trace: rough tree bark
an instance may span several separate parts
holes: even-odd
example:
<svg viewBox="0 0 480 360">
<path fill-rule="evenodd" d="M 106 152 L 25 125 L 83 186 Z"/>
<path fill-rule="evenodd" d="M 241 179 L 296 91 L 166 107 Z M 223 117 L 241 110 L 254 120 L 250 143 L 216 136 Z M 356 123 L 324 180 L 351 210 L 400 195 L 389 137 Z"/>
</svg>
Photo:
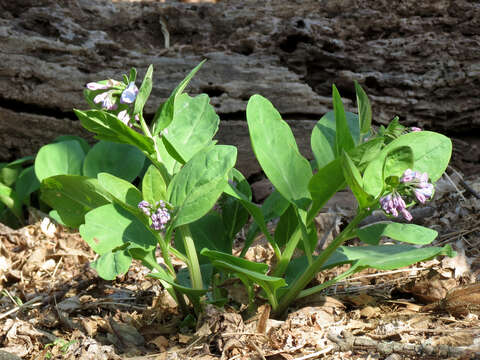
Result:
<svg viewBox="0 0 480 360">
<path fill-rule="evenodd" d="M 223 121 L 218 135 L 219 141 L 239 146 L 239 167 L 248 176 L 260 170 L 253 160 L 244 118 L 247 99 L 254 93 L 261 93 L 269 98 L 293 127 L 303 153 L 309 156 L 309 133 L 314 124 L 331 106 L 331 84 L 335 82 L 349 109 L 353 110 L 354 100 L 353 80 L 358 80 L 372 98 L 375 122 L 384 123 L 399 114 L 403 123 L 452 133 L 471 132 L 480 128 L 480 2 L 464 0 L 435 0 L 394 2 L 373 0 L 222 1 L 215 4 L 147 1 L 67 0 L 24 0 L 20 1 L 0 0 L 0 161 L 32 153 L 59 134 L 72 133 L 86 135 L 72 113 L 74 107 L 83 108 L 82 87 L 86 82 L 113 77 L 117 78 L 134 65 L 142 76 L 150 62 L 154 65 L 154 90 L 145 110 L 151 115 L 188 71 L 204 58 L 209 60 L 191 83 L 189 93 L 207 93 Z M 165 36 L 162 27 L 168 28 L 170 47 L 166 48 Z"/>
</svg>

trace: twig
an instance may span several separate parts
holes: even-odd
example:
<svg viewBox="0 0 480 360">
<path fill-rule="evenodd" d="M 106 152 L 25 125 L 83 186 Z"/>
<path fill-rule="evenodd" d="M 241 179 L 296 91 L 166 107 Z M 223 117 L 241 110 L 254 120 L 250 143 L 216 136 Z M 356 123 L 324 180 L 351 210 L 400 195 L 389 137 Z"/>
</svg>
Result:
<svg viewBox="0 0 480 360">
<path fill-rule="evenodd" d="M 140 310 L 145 310 L 146 306 L 139 306 L 131 304 L 121 303 L 119 302 L 101 301 L 92 303 L 87 304 L 83 304 L 85 308 L 89 308 L 98 306 L 103 305 L 111 305 L 120 306 L 129 307 L 133 309 Z"/>
<path fill-rule="evenodd" d="M 466 201 L 466 200 L 462 193 L 458 188 L 456 185 L 447 173 L 445 172 L 444 174 L 447 179 L 453 186 L 456 190 L 457 192 L 464 201 Z"/>
<path fill-rule="evenodd" d="M 31 307 L 36 307 L 41 305 L 43 303 L 37 301 L 41 300 L 42 298 L 41 296 L 37 296 L 21 305 L 11 309 L 6 312 L 2 314 L 0 314 L 0 320 L 20 310 Z"/>
<path fill-rule="evenodd" d="M 255 342 L 250 339 L 249 340 L 249 344 L 254 348 L 261 358 L 262 360 L 266 360 L 266 359 L 262 351 L 255 343 Z"/>
<path fill-rule="evenodd" d="M 376 351 L 385 355 L 395 353 L 399 353 L 409 355 L 421 356 L 422 355 L 435 356 L 435 358 L 459 358 L 468 354 L 479 356 L 480 352 L 464 347 L 456 347 L 444 345 L 435 346 L 427 345 L 421 345 L 387 341 L 389 342 L 377 341 L 364 336 L 354 337 L 350 332 L 343 331 L 343 338 L 333 332 L 328 333 L 327 336 L 329 340 L 337 344 L 337 345 L 341 351 L 363 350 Z"/>
<path fill-rule="evenodd" d="M 459 180 L 462 186 L 464 187 L 466 191 L 478 199 L 480 199 L 480 194 L 479 194 L 471 187 L 465 182 L 462 175 L 456 170 L 453 167 L 449 166 L 447 167 L 454 172 L 459 178 Z"/>
<path fill-rule="evenodd" d="M 168 29 L 167 24 L 164 18 L 160 16 L 159 18 L 159 22 L 161 26 L 161 31 L 164 37 L 164 45 L 167 50 L 170 46 L 170 35 Z"/>
<path fill-rule="evenodd" d="M 328 346 L 322 350 L 314 353 L 302 356 L 302 357 L 296 358 L 293 360 L 304 360 L 316 358 L 317 356 L 324 355 L 328 353 L 335 348 L 334 346 L 330 345 Z"/>
</svg>

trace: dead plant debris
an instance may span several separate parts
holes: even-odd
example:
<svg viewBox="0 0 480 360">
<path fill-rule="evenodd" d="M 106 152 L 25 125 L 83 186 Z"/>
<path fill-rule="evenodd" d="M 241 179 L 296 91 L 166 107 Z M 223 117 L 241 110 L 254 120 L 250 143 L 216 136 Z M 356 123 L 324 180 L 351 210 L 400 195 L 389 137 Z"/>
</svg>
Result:
<svg viewBox="0 0 480 360">
<path fill-rule="evenodd" d="M 318 294 L 299 300 L 284 319 L 270 319 L 270 307 L 263 303 L 254 314 L 242 304 L 247 296 L 239 283 L 225 284 L 232 303 L 223 310 L 209 305 L 195 330 L 184 325 L 174 302 L 158 283 L 145 277 L 146 270 L 136 262 L 123 278 L 110 282 L 99 279 L 88 265 L 96 256 L 76 233 L 42 219 L 17 231 L 0 224 L 0 336 L 0 359 L 136 359 L 141 360 L 206 359 L 261 359 L 265 360 L 342 359 L 480 359 L 480 216 L 480 178 L 464 178 L 459 171 L 452 168 L 438 184 L 435 199 L 415 221 L 435 229 L 441 234 L 434 245 L 451 244 L 460 255 L 454 259 L 432 260 L 407 268 L 385 272 L 366 270 Z M 347 194 L 339 202 L 331 201 L 317 219 L 320 238 L 324 238 L 319 247 L 325 246 L 352 214 Z M 248 259 L 269 263 L 272 259 L 272 251 L 261 237 L 247 254 Z M 327 281 L 337 275 L 339 268 L 318 275 L 317 282 Z"/>
</svg>

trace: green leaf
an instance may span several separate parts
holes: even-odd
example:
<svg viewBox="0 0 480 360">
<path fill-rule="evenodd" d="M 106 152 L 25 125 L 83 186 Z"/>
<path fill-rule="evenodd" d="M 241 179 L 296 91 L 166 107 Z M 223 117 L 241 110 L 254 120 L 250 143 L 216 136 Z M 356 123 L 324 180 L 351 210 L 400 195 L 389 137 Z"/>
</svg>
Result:
<svg viewBox="0 0 480 360">
<path fill-rule="evenodd" d="M 177 283 L 170 277 L 166 274 L 164 273 L 154 272 L 149 274 L 146 276 L 162 280 L 166 282 L 172 286 L 177 290 L 180 292 L 192 297 L 197 298 L 207 293 L 209 289 L 196 289 L 184 286 Z"/>
<path fill-rule="evenodd" d="M 97 180 L 82 176 L 60 175 L 47 178 L 41 182 L 41 200 L 57 211 L 63 223 L 72 228 L 77 228 L 84 223 L 85 214 L 91 210 L 110 202 L 111 196 L 99 185 Z"/>
<path fill-rule="evenodd" d="M 97 254 L 103 255 L 117 248 L 128 245 L 129 248 L 139 248 L 145 251 L 151 251 L 157 246 L 157 240 L 148 227 L 131 213 L 125 209 L 115 204 L 108 204 L 99 207 L 87 213 L 85 217 L 85 224 L 80 226 L 79 231 L 82 237 Z"/>
<path fill-rule="evenodd" d="M 294 208 L 291 204 L 288 208 L 281 216 L 275 230 L 274 238 L 277 245 L 281 247 L 287 244 L 288 241 L 291 237 L 299 224 L 297 216 Z"/>
<path fill-rule="evenodd" d="M 15 160 L 9 163 L 2 163 L 0 166 L 0 180 L 4 185 L 11 186 L 17 181 L 20 174 L 23 170 L 22 166 L 29 162 L 31 162 L 34 160 L 34 156 L 26 156 Z"/>
<path fill-rule="evenodd" d="M 83 166 L 83 175 L 91 177 L 95 177 L 102 172 L 106 172 L 131 182 L 138 176 L 142 169 L 145 159 L 145 157 L 142 152 L 132 145 L 122 144 L 106 141 L 101 141 L 94 145 L 85 158 Z"/>
<path fill-rule="evenodd" d="M 395 148 L 386 155 L 383 173 L 383 178 L 386 179 L 387 177 L 394 176 L 401 177 L 405 170 L 413 167 L 414 163 L 414 157 L 411 146 L 402 146 Z"/>
<path fill-rule="evenodd" d="M 93 269 L 95 269 L 100 277 L 106 280 L 114 280 L 118 276 L 125 274 L 128 270 L 131 264 L 132 258 L 127 249 L 120 249 L 120 250 L 108 252 L 102 255 L 96 260 L 90 264 Z"/>
<path fill-rule="evenodd" d="M 251 282 L 260 286 L 266 293 L 269 298 L 275 298 L 277 290 L 287 285 L 283 278 L 268 276 L 263 273 L 256 271 L 252 269 L 254 263 L 250 262 L 241 266 L 236 265 L 235 263 L 231 261 L 213 260 L 212 262 L 213 266 L 220 269 L 234 274 L 241 279 L 247 278 Z M 240 259 L 246 261 L 248 260 Z"/>
<path fill-rule="evenodd" d="M 258 227 L 263 233 L 269 242 L 269 243 L 274 244 L 274 241 L 270 234 L 266 225 L 266 220 L 263 214 L 261 209 L 255 204 L 250 201 L 243 193 L 236 188 L 231 185 L 232 184 L 227 184 L 226 188 L 224 189 L 225 193 L 239 200 L 240 202 L 250 214 L 254 220 Z M 244 256 L 244 251 L 246 251 L 253 241 L 254 236 L 256 235 L 256 231 L 253 231 L 251 236 L 248 236 L 242 252 L 242 256 Z M 289 204 L 287 201 L 287 206 Z"/>
<path fill-rule="evenodd" d="M 226 236 L 225 230 L 222 219 L 218 213 L 212 211 L 199 219 L 189 224 L 190 231 L 195 244 L 195 247 L 198 253 L 197 255 L 200 255 L 200 250 L 204 248 L 211 250 L 215 250 L 228 253 L 232 253 L 232 246 L 233 238 L 229 240 Z M 183 240 L 180 235 L 181 234 L 175 233 L 175 248 L 184 254 L 186 254 Z M 199 256 L 199 263 L 202 264 L 209 262 L 208 259 L 203 256 Z"/>
<path fill-rule="evenodd" d="M 358 246 L 342 246 L 338 248 L 321 268 L 323 270 L 346 264 L 352 264 L 356 272 L 360 271 L 366 268 L 374 268 L 380 270 L 392 270 L 411 265 L 421 261 L 429 260 L 437 256 L 445 255 L 451 257 L 456 255 L 449 244 L 443 247 L 429 247 L 419 248 L 413 245 L 401 245 Z M 302 256 L 292 260 L 289 264 L 285 276 L 286 280 L 290 286 L 295 283 L 296 279 L 304 273 L 308 266 L 308 262 L 306 256 Z"/>
<path fill-rule="evenodd" d="M 162 176 L 160 172 L 154 165 L 150 165 L 147 170 L 143 178 L 142 183 L 142 190 L 143 198 L 151 204 L 155 204 L 156 202 L 161 200 L 166 201 L 167 199 L 166 189 L 166 185 Z"/>
<path fill-rule="evenodd" d="M 90 150 L 90 146 L 86 140 L 85 139 L 78 136 L 72 135 L 61 135 L 57 137 L 51 142 L 56 143 L 66 141 L 74 140 L 78 142 L 81 146 L 85 153 L 86 154 Z"/>
<path fill-rule="evenodd" d="M 132 145 L 149 154 L 151 154 L 155 152 L 153 140 L 137 132 L 126 125 L 116 117 L 116 116 L 101 110 L 96 110 L 82 111 L 77 109 L 73 109 L 80 121 L 83 127 L 93 133 L 97 134 L 97 139 Z"/>
<path fill-rule="evenodd" d="M 175 99 L 174 112 L 174 119 L 168 127 L 168 133 L 163 136 L 186 163 L 189 160 L 200 150 L 212 143 L 212 139 L 218 129 L 219 122 L 219 118 L 214 109 L 210 104 L 208 95 L 202 94 L 195 97 L 191 97 L 186 94 L 182 94 Z"/>
<path fill-rule="evenodd" d="M 377 137 L 366 142 L 356 147 L 347 153 L 351 159 L 362 172 L 368 164 L 370 162 L 377 158 L 382 148 L 385 140 L 381 137 Z"/>
<path fill-rule="evenodd" d="M 29 195 L 40 188 L 40 183 L 37 178 L 35 174 L 34 168 L 35 167 L 31 166 L 24 169 L 20 174 L 15 185 L 15 190 L 18 196 L 19 200 L 23 203 L 28 203 L 27 199 L 28 199 Z"/>
<path fill-rule="evenodd" d="M 268 265 L 263 263 L 258 263 L 254 262 L 225 253 L 213 250 L 206 249 L 202 249 L 201 252 L 202 255 L 209 258 L 212 261 L 216 260 L 226 262 L 241 268 L 244 268 L 257 273 L 265 274 L 268 270 Z"/>
<path fill-rule="evenodd" d="M 157 135 L 156 138 L 156 144 L 157 150 L 161 157 L 161 163 L 166 169 L 169 175 L 172 176 L 179 171 L 184 162 L 179 161 L 174 157 L 170 154 L 166 147 L 169 146 L 167 141 L 164 142 L 164 138 L 162 135 L 161 137 Z"/>
<path fill-rule="evenodd" d="M 175 207 L 177 212 L 174 219 L 174 227 L 190 223 L 196 220 L 208 212 L 213 206 L 227 185 L 227 177 L 228 173 L 235 163 L 237 152 L 236 148 L 232 146 L 218 145 L 198 153 L 192 157 L 172 180 L 167 189 L 167 195 L 171 204 Z"/>
<path fill-rule="evenodd" d="M 333 161 L 319 170 L 312 178 L 309 183 L 309 188 L 313 201 L 311 208 L 309 210 L 307 218 L 307 224 L 310 223 L 320 210 L 336 192 L 345 187 L 345 180 L 343 172 L 341 159 L 338 158 Z"/>
<path fill-rule="evenodd" d="M 85 155 L 85 153 L 78 141 L 74 140 L 70 140 L 49 144 L 41 147 L 35 159 L 35 173 L 39 181 L 41 181 L 49 177 L 59 175 L 81 175 L 82 171 L 82 165 Z"/>
<path fill-rule="evenodd" d="M 240 200 L 233 196 L 225 194 L 220 199 L 219 203 L 222 210 L 221 213 L 226 235 L 228 239 L 234 239 L 235 235 L 240 231 L 247 222 L 249 217 L 249 212 L 242 204 Z M 236 185 L 234 185 L 240 192 L 244 194 L 247 199 L 251 201 L 252 195 L 250 187 L 247 181 L 239 171 L 234 168 L 230 171 L 229 179 Z"/>
<path fill-rule="evenodd" d="M 155 115 L 153 121 L 153 135 L 157 135 L 164 129 L 169 126 L 173 119 L 174 115 L 175 103 L 186 87 L 195 74 L 200 68 L 206 60 L 204 60 L 196 66 L 174 90 L 170 96 L 165 103 L 160 106 Z"/>
<path fill-rule="evenodd" d="M 219 269 L 225 271 L 235 274 L 247 287 L 251 293 L 251 284 L 257 284 L 265 291 L 269 300 L 274 306 L 276 302 L 276 293 L 278 289 L 286 286 L 286 282 L 283 278 L 268 276 L 264 274 L 268 271 L 268 265 L 265 264 L 252 262 L 235 256 L 205 249 L 202 249 L 201 254 L 210 258 L 214 267 Z"/>
<path fill-rule="evenodd" d="M 359 171 L 353 162 L 345 151 L 343 151 L 342 156 L 342 167 L 345 180 L 352 191 L 354 195 L 358 202 L 360 208 L 364 208 L 369 206 L 370 201 L 372 200 L 370 196 L 363 190 L 363 181 L 361 175 Z"/>
<path fill-rule="evenodd" d="M 357 229 L 357 235 L 362 242 L 372 245 L 378 245 L 381 238 L 386 237 L 399 241 L 413 244 L 422 245 L 430 244 L 438 235 L 436 231 L 425 227 L 413 224 L 406 224 L 391 222 L 379 222 Z"/>
<path fill-rule="evenodd" d="M 286 122 L 282 120 L 278 112 L 268 100 L 259 95 L 255 95 L 250 98 L 247 107 L 247 119 L 252 146 L 257 159 L 266 175 L 278 191 L 288 200 L 303 209 L 306 209 L 310 203 L 310 195 L 308 191 L 308 183 L 312 176 L 312 171 L 309 163 L 300 153 L 291 129 Z"/>
<path fill-rule="evenodd" d="M 334 111 L 330 111 L 323 116 L 317 123 L 312 131 L 311 140 L 311 147 L 317 164 L 317 168 L 320 169 L 325 166 L 336 158 L 336 124 Z M 349 112 L 345 112 L 348 127 L 351 134 L 356 145 L 358 145 L 360 141 L 360 137 L 359 120 L 356 114 Z"/>
<path fill-rule="evenodd" d="M 212 263 L 200 264 L 200 269 L 202 277 L 202 283 L 206 285 L 206 286 L 210 286 L 212 282 L 213 268 Z M 187 288 L 192 288 L 192 282 L 190 277 L 190 273 L 188 269 L 184 267 L 179 270 L 177 274 L 177 278 L 176 279 L 178 284 Z"/>
<path fill-rule="evenodd" d="M 148 68 L 138 92 L 137 96 L 135 100 L 133 115 L 138 114 L 142 112 L 146 102 L 151 92 L 152 88 L 152 81 L 153 67 L 151 64 Z M 130 82 L 134 81 L 136 80 L 131 80 L 132 76 L 130 76 Z M 134 76 L 136 78 L 136 71 Z"/>
<path fill-rule="evenodd" d="M 137 70 L 135 68 L 131 68 L 129 76 L 125 84 L 126 85 L 127 85 L 131 82 L 135 82 L 137 77 Z M 153 73 L 153 68 L 150 64 L 149 71 L 151 66 L 152 67 L 152 71 Z M 147 72 L 148 74 L 148 69 Z"/>
<path fill-rule="evenodd" d="M 392 270 L 411 265 L 421 261 L 429 260 L 440 255 L 446 255 L 453 258 L 456 254 L 448 244 L 442 248 L 438 247 L 429 247 L 419 248 L 409 245 L 385 245 L 383 246 L 342 247 L 339 250 L 340 254 L 344 255 L 350 262 L 357 261 L 356 265 L 360 270 L 366 268 L 372 268 L 380 270 Z"/>
<path fill-rule="evenodd" d="M 22 224 L 23 222 L 22 203 L 13 189 L 1 183 L 0 184 L 0 203 L 3 203 L 17 218 Z"/>
<path fill-rule="evenodd" d="M 99 173 L 97 176 L 98 183 L 113 197 L 122 205 L 127 207 L 131 211 L 135 213 L 140 211 L 138 208 L 138 204 L 143 200 L 141 192 L 133 185 L 129 182 L 108 173 Z"/>
<path fill-rule="evenodd" d="M 371 129 L 372 113 L 370 102 L 365 92 L 356 80 L 355 82 L 355 86 L 357 102 L 358 112 L 360 124 L 361 134 L 365 135 L 369 133 Z"/>
<path fill-rule="evenodd" d="M 22 169 L 21 165 L 14 165 L 6 164 L 6 166 L 3 166 L 0 170 L 0 183 L 2 183 L 7 186 L 12 186 L 17 180 Z"/>
<path fill-rule="evenodd" d="M 367 166 L 363 175 L 364 181 L 364 189 L 370 194 L 375 197 L 379 196 L 383 188 L 384 183 L 382 175 L 385 159 L 389 153 L 398 148 L 406 146 L 410 147 L 413 152 L 413 165 L 412 170 L 419 172 L 427 172 L 431 181 L 434 182 L 439 179 L 444 172 L 449 162 L 452 150 L 452 144 L 450 139 L 443 135 L 433 132 L 425 131 L 413 132 L 401 136 L 390 143 L 381 151 L 378 157 Z"/>
<path fill-rule="evenodd" d="M 29 155 L 31 156 L 26 156 L 15 160 L 7 164 L 6 166 L 13 167 L 13 166 L 24 165 L 29 162 L 33 161 L 35 158 L 36 157 Z"/>
<path fill-rule="evenodd" d="M 351 133 L 349 129 L 343 104 L 339 93 L 335 85 L 332 85 L 333 91 L 333 100 L 334 110 L 336 125 L 336 134 L 335 143 L 336 145 L 335 150 L 337 156 L 340 156 L 342 154 L 342 150 L 348 151 L 355 147 L 355 143 Z"/>
</svg>

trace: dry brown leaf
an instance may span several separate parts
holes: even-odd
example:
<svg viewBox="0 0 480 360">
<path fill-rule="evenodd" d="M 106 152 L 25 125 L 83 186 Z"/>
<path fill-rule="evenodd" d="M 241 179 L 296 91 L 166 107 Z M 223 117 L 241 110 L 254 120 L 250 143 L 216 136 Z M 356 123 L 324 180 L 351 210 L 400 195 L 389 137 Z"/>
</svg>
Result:
<svg viewBox="0 0 480 360">
<path fill-rule="evenodd" d="M 114 333 L 119 339 L 122 343 L 124 345 L 128 347 L 133 345 L 138 346 L 145 344 L 145 340 L 143 337 L 134 326 L 117 322 L 111 318 L 109 318 L 109 323 Z"/>
<path fill-rule="evenodd" d="M 155 345 L 159 350 L 160 351 L 164 352 L 168 348 L 169 342 L 167 338 L 161 335 L 160 335 L 149 341 L 149 343 L 151 343 Z"/>
<path fill-rule="evenodd" d="M 33 252 L 28 258 L 26 263 L 23 267 L 23 272 L 24 274 L 28 274 L 40 268 L 41 266 L 44 262 L 48 252 L 48 249 L 44 247 L 37 247 Z"/>
</svg>

